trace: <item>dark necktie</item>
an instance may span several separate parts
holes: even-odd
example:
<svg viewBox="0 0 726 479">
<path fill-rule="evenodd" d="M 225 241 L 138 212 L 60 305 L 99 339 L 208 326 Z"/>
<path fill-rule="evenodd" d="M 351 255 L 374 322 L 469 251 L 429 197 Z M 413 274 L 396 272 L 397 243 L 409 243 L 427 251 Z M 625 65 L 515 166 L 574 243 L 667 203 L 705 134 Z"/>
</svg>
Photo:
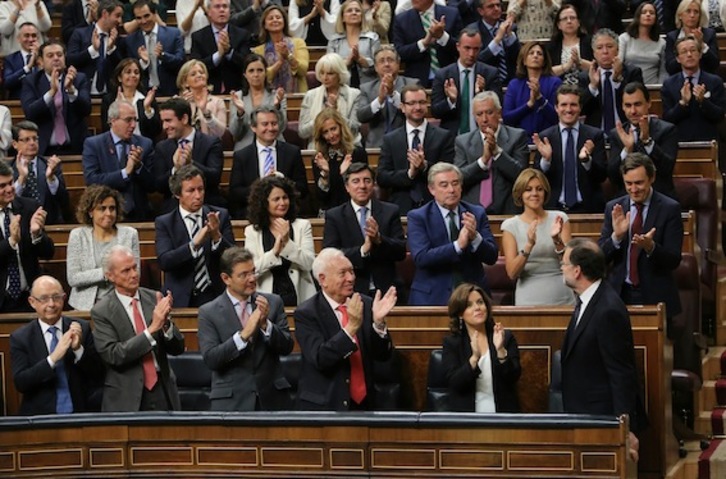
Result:
<svg viewBox="0 0 726 479">
<path fill-rule="evenodd" d="M 8 281 L 7 286 L 7 292 L 9 296 L 15 300 L 17 300 L 21 293 L 20 272 L 16 254 L 13 249 L 8 257 L 7 266 Z M 11 212 L 9 208 L 6 207 L 4 211 L 5 215 L 3 225 L 3 231 L 6 239 L 10 239 L 10 224 L 11 220 L 10 216 Z"/>
<path fill-rule="evenodd" d="M 572 128 L 566 128 L 567 136 L 565 152 L 565 161 L 564 166 L 565 170 L 564 175 L 565 199 L 565 203 L 568 208 L 572 207 L 578 202 L 577 189 L 577 163 L 575 151 L 575 144 L 573 130 Z"/>
<path fill-rule="evenodd" d="M 56 363 L 54 371 L 57 380 L 56 387 L 56 413 L 61 414 L 73 413 L 73 405 L 69 387 L 68 379 L 65 367 L 64 358 L 62 358 Z M 59 342 L 57 335 L 59 329 L 54 326 L 50 326 L 47 332 L 51 334 L 50 353 L 54 352 Z"/>
<path fill-rule="evenodd" d="M 605 77 L 603 84 L 603 120 L 604 130 L 607 135 L 615 126 L 614 105 L 614 98 L 612 84 L 610 80 L 612 72 L 606 71 L 604 75 Z"/>
<path fill-rule="evenodd" d="M 35 164 L 32 161 L 28 163 L 28 173 L 23 191 L 23 196 L 31 198 L 38 200 L 39 198 L 38 183 L 38 179 L 35 170 L 35 165 L 37 165 L 37 160 Z"/>
<path fill-rule="evenodd" d="M 421 130 L 417 129 L 413 130 L 412 149 L 414 150 L 418 149 L 421 143 L 419 134 Z"/>
<path fill-rule="evenodd" d="M 695 98 L 695 95 L 693 95 L 694 82 L 694 78 L 693 76 L 689 76 L 686 78 L 689 84 L 692 95 L 691 100 L 692 102 Z"/>
<path fill-rule="evenodd" d="M 461 134 L 470 132 L 470 101 L 471 97 L 470 92 L 470 80 L 469 76 L 470 70 L 465 68 L 464 73 L 464 77 L 462 85 L 461 100 L 460 125 L 459 133 Z"/>
<path fill-rule="evenodd" d="M 31 65 L 31 61 L 32 55 L 33 54 L 29 53 L 26 55 L 25 62 L 26 66 L 28 66 L 29 70 L 29 72 L 33 72 L 33 66 L 35 65 Z"/>
<path fill-rule="evenodd" d="M 643 204 L 635 203 L 636 210 L 636 214 L 631 226 L 630 244 L 629 251 L 629 259 L 630 283 L 635 287 L 639 286 L 638 258 L 641 248 L 632 243 L 632 237 L 635 235 L 641 235 L 643 230 L 643 220 L 642 216 Z"/>
<path fill-rule="evenodd" d="M 365 206 L 363 206 L 359 209 L 360 215 L 359 219 L 359 223 L 364 239 L 366 235 L 366 219 L 367 209 L 369 209 Z"/>
<path fill-rule="evenodd" d="M 508 69 L 507 64 L 506 53 L 504 47 L 504 41 L 502 41 L 501 48 L 498 54 L 498 61 L 496 65 L 498 70 L 500 78 L 503 84 L 507 84 L 508 74 Z M 498 25 L 491 29 L 492 39 L 497 35 Z"/>
<path fill-rule="evenodd" d="M 99 34 L 100 41 L 99 52 L 99 56 L 96 62 L 97 71 L 96 80 L 95 86 L 98 93 L 102 93 L 105 89 L 105 49 L 106 51 L 105 39 L 107 35 L 104 32 Z"/>
<path fill-rule="evenodd" d="M 448 219 L 450 240 L 452 243 L 457 241 L 459 236 L 460 229 L 456 221 L 456 213 L 452 209 L 447 215 Z M 451 270 L 452 272 L 452 289 L 454 288 L 463 282 L 462 276 L 458 266 L 453 266 Z"/>
<path fill-rule="evenodd" d="M 580 318 L 580 314 L 581 310 L 582 302 L 579 296 L 577 296 L 576 300 L 576 304 L 573 312 L 572 321 L 574 322 L 575 328 L 579 326 Z"/>
<path fill-rule="evenodd" d="M 422 190 L 423 190 L 423 183 L 420 179 L 421 173 L 413 180 L 413 185 L 410 191 L 410 196 L 412 200 L 414 209 L 419 206 L 423 203 L 424 194 Z M 411 150 L 417 150 L 421 144 L 419 133 L 421 131 L 418 129 L 414 129 L 413 132 L 414 135 L 411 144 Z"/>
<path fill-rule="evenodd" d="M 125 169 L 128 159 L 129 145 L 127 141 L 123 140 L 119 140 L 116 144 L 117 155 L 119 160 L 119 165 L 121 169 Z"/>
</svg>

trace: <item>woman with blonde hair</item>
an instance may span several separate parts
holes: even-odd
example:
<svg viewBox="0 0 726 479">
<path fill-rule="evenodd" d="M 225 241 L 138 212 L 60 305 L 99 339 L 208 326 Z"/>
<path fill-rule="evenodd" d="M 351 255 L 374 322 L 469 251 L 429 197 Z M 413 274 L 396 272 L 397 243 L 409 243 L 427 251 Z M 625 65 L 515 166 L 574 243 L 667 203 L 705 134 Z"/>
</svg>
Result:
<svg viewBox="0 0 726 479">
<path fill-rule="evenodd" d="M 374 81 L 377 77 L 374 69 L 373 58 L 374 54 L 380 47 L 380 41 L 378 35 L 370 29 L 370 25 L 364 15 L 363 6 L 360 0 L 347 0 L 341 5 L 336 24 L 336 34 L 328 41 L 327 52 L 337 53 L 344 58 L 349 71 L 351 75 L 350 86 L 357 88 L 363 83 Z"/>
<path fill-rule="evenodd" d="M 206 65 L 200 60 L 192 59 L 183 64 L 177 76 L 177 86 L 179 90 L 179 95 L 190 103 L 192 108 L 192 114 L 191 123 L 195 128 L 203 133 L 221 138 L 227 130 L 227 110 L 223 99 L 210 94 L 211 87 L 208 82 L 209 76 Z"/>
</svg>

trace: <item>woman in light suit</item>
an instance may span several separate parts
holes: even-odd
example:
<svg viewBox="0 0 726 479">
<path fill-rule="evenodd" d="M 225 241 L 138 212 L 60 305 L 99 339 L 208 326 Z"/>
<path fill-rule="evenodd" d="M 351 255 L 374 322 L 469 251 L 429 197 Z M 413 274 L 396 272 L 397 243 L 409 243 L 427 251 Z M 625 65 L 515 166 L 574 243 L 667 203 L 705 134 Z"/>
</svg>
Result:
<svg viewBox="0 0 726 479">
<path fill-rule="evenodd" d="M 245 228 L 245 246 L 253 255 L 258 278 L 258 291 L 266 293 L 274 293 L 281 296 L 286 306 L 296 306 L 316 293 L 316 289 L 311 275 L 312 265 L 315 255 L 311 224 L 308 220 L 296 218 L 297 210 L 296 200 L 298 195 L 293 182 L 285 178 L 276 176 L 269 176 L 256 181 L 252 186 L 249 198 L 248 218 L 251 224 Z"/>
<path fill-rule="evenodd" d="M 357 88 L 363 83 L 374 81 L 377 77 L 374 68 L 373 56 L 380 47 L 380 40 L 378 34 L 372 31 L 367 19 L 365 18 L 362 3 L 358 0 L 347 0 L 341 5 L 336 24 L 336 34 L 328 41 L 327 53 L 335 52 L 343 57 L 351 74 L 350 86 Z"/>
<path fill-rule="evenodd" d="M 117 224 L 123 217 L 123 198 L 119 192 L 104 185 L 92 185 L 87 188 L 80 199 L 76 211 L 76 217 L 79 222 L 86 225 L 73 229 L 70 233 L 67 248 L 67 281 L 72 288 L 69 303 L 75 310 L 90 310 L 101 297 L 113 289 L 112 285 L 106 281 L 102 265 L 102 259 L 106 251 L 114 245 L 124 245 L 132 250 L 137 260 L 137 267 L 140 267 L 140 252 L 138 234 L 136 228 Z"/>
</svg>

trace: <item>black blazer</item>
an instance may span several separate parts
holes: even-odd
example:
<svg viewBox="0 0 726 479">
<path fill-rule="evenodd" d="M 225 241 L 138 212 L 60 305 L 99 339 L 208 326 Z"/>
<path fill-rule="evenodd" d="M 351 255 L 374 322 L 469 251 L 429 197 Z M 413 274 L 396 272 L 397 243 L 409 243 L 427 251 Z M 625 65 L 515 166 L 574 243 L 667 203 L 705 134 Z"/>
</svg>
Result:
<svg viewBox="0 0 726 479">
<path fill-rule="evenodd" d="M 45 174 L 47 167 L 47 160 L 39 155 L 37 158 L 37 187 L 39 196 L 38 201 L 47 213 L 46 224 L 59 224 L 64 223 L 63 212 L 69 208 L 69 196 L 62 171 L 62 163 L 58 168 L 56 173 L 59 183 L 58 190 L 54 196 L 50 192 Z M 10 163 L 13 169 L 13 176 L 16 181 L 18 174 L 15 158 Z M 27 188 L 24 188 L 23 195 L 27 195 Z"/>
<path fill-rule="evenodd" d="M 22 51 L 17 51 L 4 57 L 3 68 L 3 78 L 4 82 L 3 87 L 7 94 L 7 99 L 20 99 L 23 81 L 26 76 L 34 71 L 35 67 L 30 69 L 28 73 L 25 72 L 25 66 L 26 62 L 22 55 Z"/>
<path fill-rule="evenodd" d="M 148 119 L 144 111 L 143 98 L 136 101 L 136 107 L 139 125 L 139 129 L 142 136 L 151 139 L 155 144 L 162 131 L 161 122 L 157 101 L 154 99 L 151 105 L 154 111 L 153 116 Z M 101 121 L 102 131 L 109 131 L 110 127 L 108 120 L 108 107 L 117 99 L 117 91 L 110 91 L 102 97 L 101 104 Z"/>
<path fill-rule="evenodd" d="M 250 53 L 250 36 L 249 31 L 231 24 L 227 25 L 229 35 L 231 54 L 229 53 L 222 58 L 218 66 L 213 64 L 212 57 L 217 50 L 217 46 L 211 24 L 193 33 L 192 38 L 191 57 L 200 60 L 206 65 L 209 75 L 208 83 L 213 86 L 213 94 L 228 93 L 233 90 L 238 90 L 242 88 L 241 73 L 243 69 L 244 58 Z M 224 83 L 224 92 L 221 90 Z"/>
<path fill-rule="evenodd" d="M 18 244 L 19 250 L 20 262 L 29 287 L 33 284 L 31 283 L 42 273 L 38 259 L 50 260 L 54 254 L 54 242 L 44 231 L 38 244 L 32 244 L 30 229 L 30 221 L 32 216 L 41 205 L 35 200 L 16 196 L 11 205 L 13 215 L 20 215 L 21 240 Z M 0 312 L 5 302 L 9 298 L 5 288 L 7 284 L 8 259 L 17 255 L 10 245 L 4 231 L 0 231 L 0 286 L 2 290 L 0 294 Z"/>
<path fill-rule="evenodd" d="M 256 141 L 252 144 L 234 153 L 229 188 L 229 202 L 233 218 L 238 219 L 246 219 L 246 213 L 251 185 L 260 177 L 259 166 L 259 160 Z M 277 171 L 294 182 L 301 198 L 305 198 L 308 193 L 306 174 L 301 152 L 297 146 L 277 140 L 276 144 L 277 162 Z"/>
<path fill-rule="evenodd" d="M 433 81 L 431 97 L 431 109 L 433 116 L 441 120 L 440 126 L 458 135 L 459 131 L 461 114 L 462 88 L 460 84 L 460 73 L 458 61 L 437 71 Z M 494 92 L 498 95 L 501 103 L 503 98 L 502 93 L 502 83 L 497 69 L 482 62 L 476 62 L 474 66 L 475 74 L 483 76 L 485 80 L 485 90 Z M 449 79 L 453 79 L 458 92 L 456 104 L 454 109 L 450 109 L 447 97 L 444 88 L 444 82 Z M 475 84 L 470 84 L 470 90 L 471 98 L 474 98 Z M 476 124 L 470 124 L 470 131 L 476 130 Z"/>
<path fill-rule="evenodd" d="M 68 45 L 72 34 L 75 30 L 88 26 L 83 10 L 83 0 L 73 0 L 64 6 L 62 11 L 61 34 L 64 44 Z"/>
<path fill-rule="evenodd" d="M 56 414 L 56 393 L 57 381 L 55 370 L 51 368 L 47 360 L 49 354 L 39 321 L 32 320 L 11 334 L 10 343 L 13 378 L 16 389 L 24 396 L 18 412 L 22 415 Z M 74 352 L 69 348 L 63 359 L 72 401 L 74 412 L 100 411 L 100 402 L 94 404 L 93 397 L 102 382 L 103 374 L 103 367 L 95 347 L 89 321 L 62 316 L 62 333 L 66 332 L 74 321 L 81 324 L 84 352 L 80 360 L 76 364 Z"/>
<path fill-rule="evenodd" d="M 720 62 L 716 31 L 713 28 L 707 27 L 702 28 L 703 38 L 703 44 L 709 47 L 708 51 L 702 55 L 700 62 L 700 69 L 712 74 L 718 74 Z M 666 71 L 671 75 L 675 74 L 681 71 L 681 66 L 677 59 L 677 53 L 675 48 L 675 44 L 680 34 L 681 29 L 677 29 L 671 31 L 666 34 L 666 46 L 665 50 L 666 58 Z"/>
<path fill-rule="evenodd" d="M 577 211 L 585 213 L 598 213 L 602 211 L 605 203 L 601 183 L 607 178 L 607 162 L 605 151 L 603 132 L 597 128 L 580 123 L 575 155 L 578 155 L 586 140 L 591 139 L 595 145 L 592 155 L 591 167 L 589 171 L 583 167 L 582 162 L 578 161 L 578 185 L 583 201 Z M 545 174 L 551 186 L 551 191 L 547 209 L 562 209 L 559 200 L 563 186 L 562 180 L 564 165 L 564 159 L 562 155 L 562 142 L 559 124 L 542 131 L 539 136 L 543 139 L 548 138 L 553 150 L 550 168 Z M 537 153 L 535 160 L 535 168 L 540 168 L 541 155 Z"/>
<path fill-rule="evenodd" d="M 704 84 L 710 96 L 699 105 L 694 96 L 688 105 L 684 107 L 679 104 L 681 96 L 680 91 L 685 80 L 681 71 L 669 77 L 664 81 L 661 92 L 663 113 L 663 119 L 676 125 L 678 141 L 708 141 L 719 138 L 718 126 L 723 120 L 726 109 L 726 94 L 721 77 L 701 70 L 698 83 Z"/>
<path fill-rule="evenodd" d="M 562 65 L 561 55 L 562 56 L 563 45 L 562 38 L 548 42 L 547 47 L 553 66 Z M 594 54 L 592 48 L 592 38 L 588 35 L 584 35 L 579 38 L 579 52 L 581 59 L 590 60 L 594 60 Z"/>
<path fill-rule="evenodd" d="M 449 388 L 449 411 L 475 412 L 476 381 L 482 372 L 478 366 L 473 370 L 468 362 L 472 352 L 468 332 L 465 327 L 460 334 L 452 334 L 444 338 L 443 347 L 443 366 L 445 370 Z M 492 367 L 493 384 L 496 412 L 505 412 L 518 413 L 520 409 L 516 385 L 521 373 L 521 369 L 518 346 L 516 339 L 510 330 L 505 330 L 504 345 L 507 351 L 507 359 L 501 363 L 498 358 L 491 334 L 487 334 Z"/>
<path fill-rule="evenodd" d="M 364 242 L 359 220 L 349 200 L 337 207 L 327 210 L 325 220 L 323 238 L 323 247 L 333 247 L 341 249 L 354 266 L 356 276 L 355 291 L 365 294 L 370 292 L 370 280 L 372 279 L 375 287 L 385 293 L 390 286 L 401 286 L 396 274 L 396 262 L 406 258 L 406 242 L 397 205 L 372 199 L 371 204 L 371 214 L 378 224 L 381 240 L 380 244 L 373 246 L 367 257 L 361 257 L 360 248 Z"/>
<path fill-rule="evenodd" d="M 90 88 L 92 89 L 93 76 L 97 73 L 97 59 L 91 58 L 88 48 L 92 43 L 92 36 L 96 24 L 74 30 L 67 44 L 67 54 L 66 58 L 68 66 L 75 66 L 78 71 L 84 73 L 88 79 Z M 109 88 L 109 82 L 118 63 L 123 59 L 122 52 L 122 48 L 123 39 L 117 37 L 115 48 L 112 54 L 107 54 L 103 64 L 102 81 L 106 90 Z"/>
<path fill-rule="evenodd" d="M 598 95 L 594 97 L 591 93 L 588 86 L 590 82 L 588 72 L 580 72 L 579 79 L 579 85 L 582 92 L 582 115 L 586 116 L 585 123 L 598 128 L 602 128 L 602 103 L 603 99 L 602 88 L 602 81 L 598 87 Z M 623 64 L 623 79 L 620 83 L 620 87 L 614 89 L 615 98 L 614 99 L 617 115 L 616 121 L 626 122 L 627 118 L 622 109 L 622 97 L 624 88 L 628 83 L 635 82 L 643 83 L 642 70 L 638 67 Z"/>
<path fill-rule="evenodd" d="M 366 383 L 367 394 L 365 402 L 369 407 L 375 404 L 375 390 L 373 374 L 373 360 L 384 361 L 390 357 L 393 346 L 389 334 L 382 338 L 373 330 L 372 299 L 363 295 L 363 314 L 362 325 L 357 334 L 358 347 L 341 327 L 335 314 L 321 291 L 317 294 L 300 304 L 294 312 L 295 324 L 295 336 L 302 352 L 303 361 L 298 390 L 297 409 L 304 410 L 323 410 L 344 411 L 350 408 L 350 355 L 360 347 Z"/>
<path fill-rule="evenodd" d="M 320 178 L 320 170 L 313 161 L 313 172 L 316 188 L 316 192 L 320 208 L 326 210 L 340 205 L 351 199 L 346 190 L 339 166 L 343 159 L 339 161 L 331 162 L 329 159 L 329 187 L 328 191 L 324 191 L 317 185 Z M 368 156 L 365 148 L 361 147 L 354 147 L 352 154 L 352 163 L 358 162 L 368 164 Z"/>
<path fill-rule="evenodd" d="M 488 46 L 493 38 L 491 33 L 481 20 L 467 26 L 467 28 L 474 27 L 479 30 L 482 41 L 482 47 L 477 58 L 478 61 L 485 63 L 497 69 L 499 65 L 499 56 L 492 53 Z M 518 37 L 510 46 L 502 44 L 505 54 L 507 66 L 507 81 L 514 79 L 517 67 L 517 60 L 521 46 Z"/>
</svg>

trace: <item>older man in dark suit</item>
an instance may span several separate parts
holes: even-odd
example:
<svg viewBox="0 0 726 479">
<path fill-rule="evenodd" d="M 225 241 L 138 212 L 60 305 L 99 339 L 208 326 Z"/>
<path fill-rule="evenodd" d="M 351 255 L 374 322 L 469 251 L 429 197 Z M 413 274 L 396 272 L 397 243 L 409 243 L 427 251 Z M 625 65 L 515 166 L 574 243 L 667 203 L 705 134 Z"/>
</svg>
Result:
<svg viewBox="0 0 726 479">
<path fill-rule="evenodd" d="M 473 110 L 477 128 L 470 133 L 460 135 L 456 138 L 454 163 L 461 169 L 464 179 L 463 187 L 464 191 L 463 199 L 469 203 L 478 204 L 486 208 L 487 214 L 500 214 L 514 215 L 518 210 L 513 203 L 512 188 L 520 172 L 528 166 L 529 159 L 528 138 L 526 131 L 501 123 L 501 105 L 498 95 L 492 91 L 484 91 L 473 98 Z"/>
</svg>

